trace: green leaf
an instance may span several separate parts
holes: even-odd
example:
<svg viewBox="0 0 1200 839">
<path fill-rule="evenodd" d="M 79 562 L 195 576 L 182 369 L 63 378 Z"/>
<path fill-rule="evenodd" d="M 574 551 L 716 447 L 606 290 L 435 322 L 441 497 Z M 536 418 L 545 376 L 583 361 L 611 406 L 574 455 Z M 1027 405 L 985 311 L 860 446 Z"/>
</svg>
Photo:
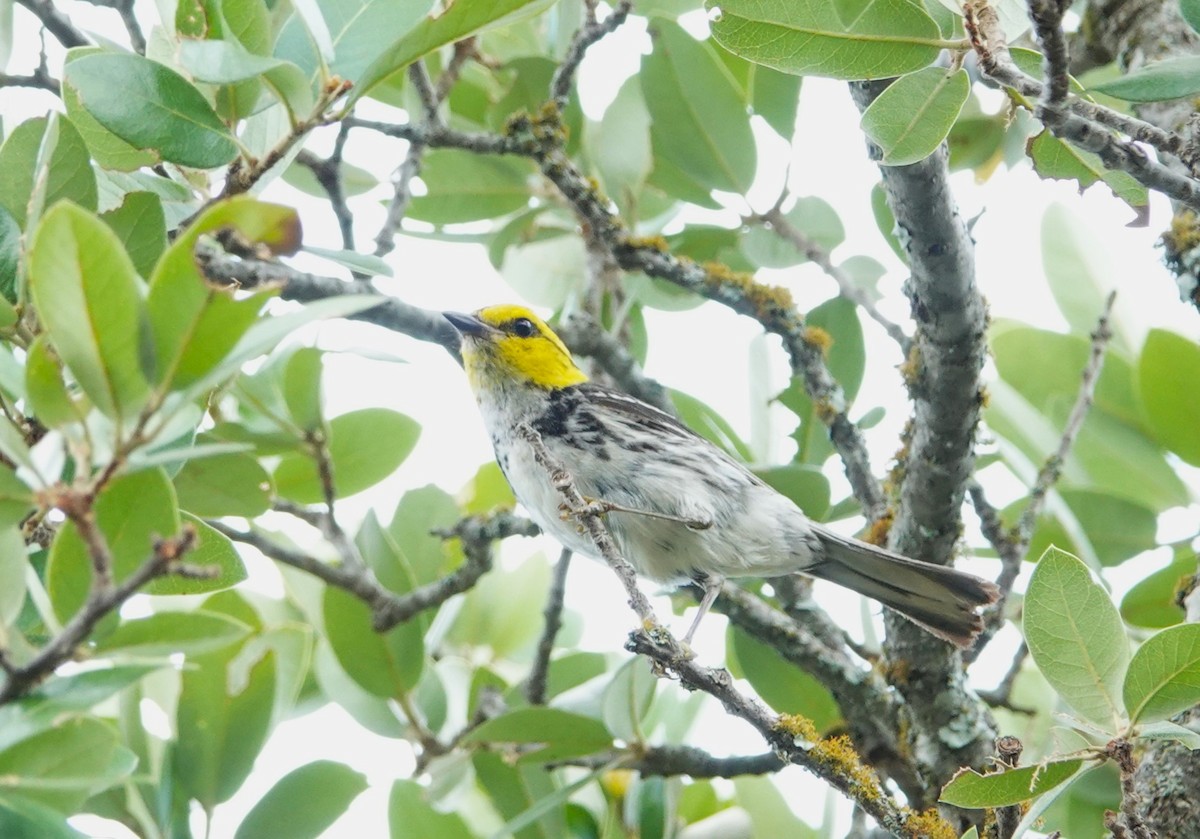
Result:
<svg viewBox="0 0 1200 839">
<path fill-rule="evenodd" d="M 810 674 L 790 663 L 782 660 L 773 648 L 730 625 L 726 637 L 726 647 L 730 672 L 736 677 L 747 679 L 764 702 L 778 713 L 801 714 L 811 720 L 818 731 L 826 732 L 843 721 L 836 701 L 825 686 Z"/>
<path fill-rule="evenodd" d="M 67 115 L 78 131 L 86 146 L 98 165 L 113 172 L 133 172 L 160 162 L 157 152 L 138 149 L 111 132 L 93 117 L 84 106 L 77 91 L 69 85 L 63 85 L 61 94 Z M 67 51 L 64 63 L 68 64 L 84 56 L 98 54 L 104 51 L 101 47 L 86 46 L 73 48 Z"/>
<path fill-rule="evenodd" d="M 467 593 L 464 604 L 458 612 L 448 637 L 451 641 L 468 646 L 487 646 L 497 657 L 517 659 L 532 649 L 543 627 L 541 608 L 530 608 L 529 604 L 543 602 L 549 587 L 551 565 L 541 553 L 531 556 L 519 566 L 502 574 L 487 574 Z"/>
<path fill-rule="evenodd" d="M 1159 329 L 1152 329 L 1147 336 L 1138 366 L 1138 386 L 1147 421 L 1160 441 L 1185 461 L 1193 465 L 1200 465 L 1200 435 L 1196 435 L 1196 419 L 1200 414 L 1200 394 L 1193 388 L 1180 386 L 1181 382 L 1195 381 L 1200 374 L 1200 348 L 1192 341 L 1180 335 Z"/>
<path fill-rule="evenodd" d="M 324 318 L 345 317 L 379 305 L 384 299 L 374 294 L 349 294 L 319 300 L 305 305 L 301 310 L 261 319 L 254 323 L 221 361 L 207 373 L 191 385 L 187 392 L 196 395 L 220 384 L 239 371 L 244 363 L 272 350 L 283 340 L 301 327 Z"/>
<path fill-rule="evenodd" d="M 1104 311 L 1107 297 L 1118 281 L 1110 255 L 1105 252 L 1104 242 L 1092 231 L 1078 223 L 1070 207 L 1055 201 L 1046 208 L 1041 227 L 1042 264 L 1052 294 L 1072 333 L 1079 335 L 1088 335 L 1095 330 L 1100 316 Z M 1119 309 L 1110 315 L 1110 325 L 1113 335 L 1111 346 L 1131 355 L 1132 351 Z"/>
<path fill-rule="evenodd" d="M 374 276 L 395 276 L 392 267 L 383 259 L 372 254 L 363 254 L 352 251 L 327 249 L 311 246 L 304 246 L 304 251 L 327 260 L 358 273 Z"/>
<path fill-rule="evenodd" d="M 64 381 L 62 365 L 50 343 L 47 335 L 43 333 L 31 344 L 27 352 L 25 372 L 26 376 L 25 383 L 27 406 L 29 412 L 48 428 L 57 428 L 69 423 L 80 421 L 85 412 L 77 407 L 69 395 Z"/>
<path fill-rule="evenodd" d="M 1153 102 L 1170 100 L 1190 96 L 1200 91 L 1200 58 L 1187 56 L 1160 61 L 1140 67 L 1116 79 L 1100 84 L 1094 85 L 1091 89 L 1123 100 L 1135 102 Z"/>
<path fill-rule="evenodd" d="M 473 743 L 511 743 L 543 746 L 541 748 L 523 753 L 517 763 L 534 762 L 541 763 L 595 753 L 611 746 L 613 737 L 604 724 L 595 719 L 548 707 L 532 707 L 512 711 L 488 721 L 469 732 L 462 741 Z"/>
<path fill-rule="evenodd" d="M 94 505 L 96 521 L 107 542 L 112 557 L 114 581 L 122 581 L 151 556 L 155 539 L 175 535 L 180 531 L 180 521 L 172 488 L 162 469 L 148 469 L 115 478 L 102 492 Z M 74 524 L 68 521 L 59 531 L 51 547 L 46 572 L 46 584 L 57 616 L 64 621 L 70 618 L 83 603 L 91 586 L 92 564 L 85 544 Z"/>
<path fill-rule="evenodd" d="M 1160 628 L 1181 623 L 1186 613 L 1176 601 L 1176 596 L 1196 573 L 1197 561 L 1195 553 L 1187 549 L 1177 549 L 1174 559 L 1168 566 L 1152 573 L 1131 587 L 1123 599 L 1120 608 L 1121 614 L 1125 621 L 1136 626 L 1151 628 Z"/>
<path fill-rule="evenodd" d="M 532 4 L 542 7 L 548 5 L 542 0 L 494 0 L 488 3 L 455 3 L 436 14 L 422 20 L 412 27 L 395 23 L 394 4 L 376 3 L 385 7 L 383 31 L 393 38 L 396 32 L 406 33 L 397 40 L 384 44 L 372 55 L 373 60 L 358 80 L 350 101 L 369 93 L 375 85 L 417 59 L 443 46 L 460 40 L 519 13 Z M 422 2 L 411 5 L 428 8 L 428 4 Z M 335 62 L 335 69 L 341 70 Z"/>
<path fill-rule="evenodd" d="M 1116 197 L 1124 201 L 1137 212 L 1139 220 L 1145 217 L 1149 200 L 1147 188 L 1124 171 L 1108 169 L 1097 155 L 1069 144 L 1055 137 L 1048 130 L 1044 130 L 1027 142 L 1026 150 L 1033 163 L 1035 171 L 1044 178 L 1073 180 L 1077 181 L 1081 192 L 1100 181 L 1106 184 Z"/>
<path fill-rule="evenodd" d="M 584 144 L 598 172 L 606 193 L 613 198 L 626 216 L 635 215 L 637 197 L 653 166 L 653 156 L 650 137 L 650 117 L 638 77 L 632 76 L 621 85 L 615 97 L 598 122 L 589 122 L 584 133 Z"/>
<path fill-rule="evenodd" d="M 323 353 L 316 348 L 304 347 L 294 352 L 288 360 L 283 373 L 283 395 L 291 418 L 302 431 L 315 431 L 322 426 L 322 410 L 321 378 L 323 365 Z"/>
<path fill-rule="evenodd" d="M 654 697 L 657 679 L 651 671 L 648 661 L 640 656 L 629 659 L 615 674 L 605 688 L 601 701 L 604 724 L 615 738 L 630 742 L 644 742 L 644 722 Z"/>
<path fill-rule="evenodd" d="M 309 166 L 293 161 L 282 173 L 281 178 L 284 182 L 306 194 L 325 200 L 329 195 Z M 345 197 L 352 197 L 363 194 L 379 185 L 379 179 L 366 170 L 342 161 L 337 170 Z"/>
<path fill-rule="evenodd" d="M 136 191 L 127 193 L 119 207 L 101 214 L 100 219 L 108 224 L 118 236 L 139 274 L 148 277 L 166 246 L 166 223 L 161 198 L 152 192 Z"/>
<path fill-rule="evenodd" d="M 428 584 L 441 577 L 457 564 L 461 557 L 461 549 L 454 540 L 448 540 L 434 534 L 433 530 L 453 528 L 460 517 L 458 505 L 453 497 L 433 484 L 407 491 L 401 499 L 387 528 L 387 533 L 402 555 L 417 585 Z M 501 474 L 500 481 L 508 488 Z"/>
<path fill-rule="evenodd" d="M 737 803 L 749 814 L 753 827 L 752 835 L 756 837 L 788 837 L 792 839 L 818 839 L 821 835 L 797 816 L 778 786 L 768 777 L 742 776 L 733 779 Z"/>
<path fill-rule="evenodd" d="M 0 834 L 11 839 L 88 839 L 84 835 L 71 827 L 63 814 L 28 799 L 0 797 Z"/>
<path fill-rule="evenodd" d="M 420 426 L 408 416 L 383 408 L 366 408 L 339 416 L 329 422 L 328 452 L 332 465 L 337 497 L 345 497 L 367 489 L 390 475 L 404 460 L 413 449 L 420 432 Z M 284 456 L 274 474 L 277 495 L 301 503 L 318 503 L 324 496 L 315 461 L 309 455 Z"/>
<path fill-rule="evenodd" d="M 845 240 L 845 229 L 835 209 L 823 199 L 815 196 L 797 198 L 795 205 L 785 214 L 786 221 L 807 239 L 825 251 L 830 252 Z M 742 244 L 742 251 L 756 266 L 768 268 L 784 268 L 808 262 L 808 256 L 778 232 L 761 225 L 753 225 L 746 229 Z"/>
<path fill-rule="evenodd" d="M 1184 624 L 1161 630 L 1145 641 L 1131 659 L 1125 679 L 1123 694 L 1131 723 L 1162 721 L 1200 702 L 1200 624 Z"/>
<path fill-rule="evenodd" d="M 200 517 L 209 518 L 232 516 L 252 518 L 265 512 L 270 507 L 271 489 L 270 476 L 254 457 L 245 453 L 230 453 L 189 460 L 173 479 L 180 507 Z"/>
<path fill-rule="evenodd" d="M 360 686 L 373 695 L 388 698 L 403 696 L 417 686 L 424 664 L 424 649 L 420 641 L 420 624 L 415 621 L 400 625 L 384 633 L 377 633 L 373 627 L 370 607 L 353 595 L 331 586 L 326 589 L 323 602 L 323 617 L 326 636 L 343 669 Z M 418 631 L 414 638 L 414 625 Z"/>
<path fill-rule="evenodd" d="M 21 230 L 17 221 L 5 206 L 0 203 L 0 302 L 0 307 L 5 305 L 3 320 L 7 327 L 15 323 L 15 309 L 11 317 L 7 311 L 18 298 L 18 282 L 22 249 Z M 0 202 L 4 199 L 0 195 Z"/>
<path fill-rule="evenodd" d="M 902 76 L 887 87 L 863 113 L 861 123 L 863 130 L 882 150 L 881 164 L 896 166 L 911 164 L 924 159 L 934 152 L 947 137 L 970 93 L 970 81 L 964 69 L 948 71 L 939 67 L 929 67 L 917 72 Z"/>
<path fill-rule="evenodd" d="M 1058 495 L 1066 505 L 1066 509 L 1053 504 L 1053 513 L 1039 516 L 1027 553 L 1027 558 L 1034 559 L 1053 543 L 1059 546 L 1075 545 L 1105 566 L 1114 566 L 1142 552 L 1156 548 L 1157 517 L 1153 510 L 1112 494 L 1090 490 L 1060 489 Z M 1002 510 L 1002 517 L 1006 523 L 1015 524 L 1029 502 L 1023 499 Z"/>
<path fill-rule="evenodd" d="M 34 506 L 33 494 L 28 486 L 12 471 L 7 468 L 0 468 L 0 527 L 10 527 L 21 523 Z"/>
<path fill-rule="evenodd" d="M 950 805 L 971 809 L 980 809 L 1015 805 L 1025 802 L 1067 782 L 1077 774 L 1084 764 L 1081 759 L 1054 761 L 981 775 L 973 770 L 961 770 L 943 789 L 939 800 Z"/>
<path fill-rule="evenodd" d="M 412 197 L 408 214 L 415 219 L 439 225 L 495 218 L 526 207 L 530 199 L 529 164 L 525 161 L 497 156 L 485 156 L 463 150 L 441 149 L 425 154 L 420 175 L 428 191 L 425 195 Z"/>
<path fill-rule="evenodd" d="M 831 492 L 829 482 L 818 466 L 794 463 L 782 466 L 756 469 L 754 473 L 773 488 L 793 501 L 808 517 L 821 522 L 829 510 Z"/>
<path fill-rule="evenodd" d="M 1067 483 L 1096 489 L 1157 511 L 1188 502 L 1190 492 L 1166 459 L 1158 443 L 1147 436 L 1139 407 L 1140 401 L 1130 363 L 1110 348 L 1096 388 L 1095 403 L 1064 466 Z M 991 347 L 1002 380 L 991 388 L 993 398 L 987 408 L 987 422 L 996 432 L 1016 445 L 1032 463 L 1039 463 L 1057 446 L 1060 433 L 1078 393 L 1080 377 L 1090 352 L 1090 343 L 1081 336 L 1063 335 L 1002 322 L 995 327 Z M 1139 474 L 1139 481 L 1129 482 L 1128 475 Z M 1006 386 L 1020 393 L 1018 398 Z"/>
<path fill-rule="evenodd" d="M 17 619 L 21 612 L 26 598 L 26 573 L 28 566 L 27 553 L 24 540 L 19 530 L 15 526 L 7 525 L 0 531 L 0 627 L 8 627 Z"/>
<path fill-rule="evenodd" d="M 818 75 L 847 80 L 885 78 L 915 71 L 933 63 L 943 45 L 937 25 L 918 4 L 895 0 L 883 0 L 854 6 L 858 13 L 851 19 L 843 21 L 835 4 L 813 0 L 706 0 L 707 9 L 720 8 L 720 17 L 712 23 L 713 37 L 730 51 L 752 61 L 795 75 Z"/>
<path fill-rule="evenodd" d="M 0 752 L 0 789 L 6 798 L 18 797 L 45 805 L 66 814 L 74 813 L 90 796 L 118 782 L 132 772 L 136 761 L 131 752 L 119 745 L 116 730 L 92 717 L 66 717 L 57 725 Z"/>
<path fill-rule="evenodd" d="M 501 270 L 504 281 L 530 303 L 556 309 L 561 307 L 584 287 L 586 275 L 586 251 L 580 236 L 572 234 L 561 234 L 509 248 L 505 252 Z"/>
<path fill-rule="evenodd" d="M 151 278 L 147 305 L 157 356 L 156 382 L 178 388 L 193 385 L 217 368 L 250 329 L 270 292 L 253 294 L 240 299 L 235 288 L 219 288 L 209 283 L 196 264 L 195 249 L 201 236 L 232 227 L 245 241 L 265 245 L 272 253 L 291 254 L 299 247 L 301 236 L 300 222 L 295 209 L 261 202 L 243 195 L 212 205 L 176 239 L 159 260 Z"/>
<path fill-rule="evenodd" d="M 192 514 L 185 512 L 180 514 L 184 523 L 192 526 L 197 532 L 196 545 L 184 560 L 190 564 L 215 570 L 215 576 L 196 579 L 175 575 L 171 575 L 155 580 L 144 590 L 148 593 L 163 595 L 208 593 L 230 588 L 247 578 L 247 571 L 238 553 L 228 538 Z"/>
<path fill-rule="evenodd" d="M 1195 32 L 1200 32 L 1200 0 L 1180 0 L 1180 11 L 1182 16 Z"/>
<path fill-rule="evenodd" d="M 717 445 L 736 458 L 747 462 L 753 459 L 753 454 L 746 443 L 737 434 L 729 423 L 709 406 L 694 397 L 671 389 L 670 396 L 681 421 L 695 432 Z"/>
<path fill-rule="evenodd" d="M 78 206 L 63 202 L 48 211 L 37 228 L 29 256 L 29 286 L 42 323 L 61 358 L 92 402 L 110 418 L 134 416 L 150 394 L 143 368 L 144 302 L 135 270 L 117 235 L 97 218 Z"/>
<path fill-rule="evenodd" d="M 1125 714 L 1119 692 L 1129 660 L 1129 642 L 1119 615 L 1108 594 L 1078 558 L 1051 547 L 1039 561 L 1030 581 L 1024 604 L 1023 629 L 1030 652 L 1041 673 L 1069 705 L 1084 718 L 1114 733 L 1120 729 Z"/>
<path fill-rule="evenodd" d="M 745 105 L 736 83 L 710 44 L 698 41 L 677 25 L 664 21 L 656 21 L 654 27 L 654 51 L 644 58 L 640 78 L 645 101 L 651 115 L 651 134 L 655 157 L 678 168 L 684 175 L 711 189 L 743 193 L 751 186 L 756 170 L 755 145 Z"/>
<path fill-rule="evenodd" d="M 802 79 L 798 76 L 780 72 L 760 64 L 752 65 L 751 87 L 751 105 L 755 113 L 762 117 L 782 138 L 790 140 L 794 133 Z"/>
<path fill-rule="evenodd" d="M 366 776 L 343 764 L 328 760 L 317 760 L 296 768 L 283 777 L 257 802 L 238 827 L 234 839 L 254 839 L 271 835 L 286 836 L 290 839 L 316 839 L 341 816 L 353 801 L 367 786 Z"/>
<path fill-rule="evenodd" d="M 458 813 L 437 811 L 426 799 L 427 792 L 425 787 L 415 781 L 399 778 L 393 783 L 388 802 L 389 839 L 426 839 L 431 836 L 440 839 L 475 839 L 475 834 L 471 831 Z"/>
<path fill-rule="evenodd" d="M 206 169 L 228 164 L 237 154 L 237 145 L 224 124 L 198 90 L 179 74 L 162 64 L 133 54 L 102 53 L 83 56 L 64 67 L 64 86 L 74 90 L 84 107 L 100 124 L 135 148 L 153 150 L 164 160 L 184 166 Z"/>
<path fill-rule="evenodd" d="M 192 658 L 183 672 L 176 716 L 178 731 L 191 733 L 177 740 L 174 765 L 175 776 L 182 790 L 195 799 L 207 810 L 228 799 L 239 789 L 250 772 L 270 729 L 276 685 L 276 662 L 274 653 L 268 652 L 255 664 L 242 684 L 236 686 L 230 676 L 230 664 L 237 651 L 235 646 Z"/>
<path fill-rule="evenodd" d="M 249 626 L 228 616 L 203 611 L 179 612 L 158 612 L 148 617 L 124 622 L 97 644 L 96 652 L 107 655 L 154 657 L 165 657 L 173 653 L 183 652 L 189 655 L 210 652 L 242 640 L 252 631 Z"/>
<path fill-rule="evenodd" d="M 48 207 L 62 200 L 70 200 L 84 208 L 94 210 L 97 205 L 97 187 L 87 148 L 80 134 L 68 119 L 56 115 L 52 120 L 44 117 L 29 119 L 12 128 L 0 151 L 0 204 L 23 230 L 30 227 L 29 221 L 36 223 L 41 207 Z M 38 212 L 29 218 L 30 200 L 41 189 Z"/>
<path fill-rule="evenodd" d="M 215 84 L 227 84 L 255 78 L 285 64 L 283 60 L 253 54 L 235 40 L 198 40 L 184 39 L 179 46 L 179 65 L 197 81 Z"/>
</svg>

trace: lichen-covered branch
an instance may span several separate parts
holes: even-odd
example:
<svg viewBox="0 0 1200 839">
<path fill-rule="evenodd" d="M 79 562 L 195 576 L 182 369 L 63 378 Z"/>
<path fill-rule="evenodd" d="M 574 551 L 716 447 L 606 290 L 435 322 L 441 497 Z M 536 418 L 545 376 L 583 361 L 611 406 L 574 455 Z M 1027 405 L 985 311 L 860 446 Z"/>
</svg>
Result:
<svg viewBox="0 0 1200 839">
<path fill-rule="evenodd" d="M 1054 135 L 1098 156 L 1107 167 L 1126 172 L 1147 188 L 1155 190 L 1195 210 L 1200 210 L 1200 181 L 1185 173 L 1153 160 L 1133 141 L 1120 138 L 1110 130 L 1107 123 L 1081 116 L 1074 107 L 1044 108 L 1054 98 L 1043 96 L 1039 116 Z M 1042 84 L 1031 80 L 1017 69 L 1012 59 L 995 11 L 983 0 L 976 0 L 966 5 L 967 32 L 985 75 L 1003 85 L 1022 92 L 1036 92 L 1040 97 L 1044 91 Z"/>
<path fill-rule="evenodd" d="M 945 565 L 953 561 L 961 528 L 961 508 L 974 467 L 975 435 L 981 408 L 981 372 L 986 353 L 986 309 L 975 279 L 973 242 L 950 189 L 947 150 L 944 145 L 923 161 L 907 166 L 880 166 L 881 177 L 912 272 L 905 286 L 917 328 L 905 372 L 915 417 L 902 463 L 903 475 L 889 545 L 904 555 Z M 906 699 L 915 758 L 926 770 L 929 791 L 922 803 L 933 804 L 938 786 L 963 766 L 983 766 L 990 756 L 995 733 L 987 711 L 967 689 L 959 652 L 891 613 L 887 617 L 890 659 L 903 663 L 903 674 L 894 681 Z M 851 94 L 862 111 L 888 86 L 886 82 L 851 83 Z"/>
<path fill-rule="evenodd" d="M 238 530 L 219 521 L 208 521 L 210 525 L 229 538 L 255 548 L 269 558 L 312 575 L 359 598 L 371 609 L 375 631 L 384 632 L 470 588 L 492 567 L 491 542 L 512 535 L 534 536 L 540 532 L 533 523 L 505 512 L 491 517 L 465 519 L 447 534 L 462 539 L 466 561 L 448 576 L 419 587 L 404 595 L 398 595 L 385 588 L 368 568 L 326 563 L 312 556 L 279 544 L 259 532 Z"/>
</svg>

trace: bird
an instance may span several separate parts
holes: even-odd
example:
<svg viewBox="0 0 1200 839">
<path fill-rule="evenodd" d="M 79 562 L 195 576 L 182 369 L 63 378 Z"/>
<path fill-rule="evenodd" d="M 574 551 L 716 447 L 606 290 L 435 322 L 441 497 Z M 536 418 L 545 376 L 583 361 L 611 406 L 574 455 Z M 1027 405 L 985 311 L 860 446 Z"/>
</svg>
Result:
<svg viewBox="0 0 1200 839">
<path fill-rule="evenodd" d="M 594 541 L 563 511 L 561 497 L 521 429 L 527 425 L 537 432 L 551 456 L 564 465 L 579 493 L 605 511 L 604 520 L 620 553 L 643 578 L 662 584 L 696 583 L 703 591 L 699 610 L 683 640 L 687 645 L 727 578 L 784 576 L 799 572 L 829 581 L 876 600 L 941 639 L 965 649 L 984 627 L 979 610 L 999 599 L 994 583 L 952 568 L 907 557 L 839 533 L 808 518 L 800 508 L 727 453 L 662 410 L 622 392 L 591 382 L 554 331 L 528 307 L 503 303 L 470 313 L 442 313 L 459 334 L 461 359 L 500 467 L 516 498 L 540 528 L 575 553 L 601 559 Z"/>
</svg>

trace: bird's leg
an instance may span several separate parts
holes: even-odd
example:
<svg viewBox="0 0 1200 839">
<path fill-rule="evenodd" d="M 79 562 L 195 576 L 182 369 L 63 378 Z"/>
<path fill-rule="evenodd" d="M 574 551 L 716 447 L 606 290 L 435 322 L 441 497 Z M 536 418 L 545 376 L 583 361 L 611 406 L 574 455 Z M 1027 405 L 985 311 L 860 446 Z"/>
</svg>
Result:
<svg viewBox="0 0 1200 839">
<path fill-rule="evenodd" d="M 704 593 L 700 601 L 697 614 L 689 629 L 682 640 L 684 646 L 688 648 L 701 621 L 709 610 L 719 593 L 724 582 L 723 578 L 709 575 L 696 582 L 703 587 Z"/>
<path fill-rule="evenodd" d="M 587 506 L 578 510 L 565 511 L 573 515 L 582 515 L 591 514 L 602 515 L 609 512 L 619 512 L 655 518 L 680 523 L 693 530 L 705 530 L 711 527 L 713 523 L 711 519 L 705 519 L 675 515 L 654 511 L 630 507 L 613 502 L 601 499 L 586 498 Z"/>
</svg>

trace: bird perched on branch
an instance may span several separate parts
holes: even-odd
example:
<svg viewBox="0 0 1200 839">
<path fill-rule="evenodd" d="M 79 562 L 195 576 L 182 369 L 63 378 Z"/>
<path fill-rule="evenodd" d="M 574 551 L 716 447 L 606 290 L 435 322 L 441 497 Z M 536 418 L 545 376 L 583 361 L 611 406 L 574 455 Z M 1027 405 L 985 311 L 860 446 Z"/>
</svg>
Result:
<svg viewBox="0 0 1200 839">
<path fill-rule="evenodd" d="M 808 519 L 796 505 L 717 447 L 666 413 L 628 395 L 590 383 L 558 336 L 530 310 L 516 305 L 498 305 L 471 314 L 445 313 L 446 318 L 462 336 L 462 359 L 501 467 L 517 498 L 542 529 L 572 551 L 598 558 L 596 544 L 560 513 L 560 495 L 518 429 L 526 423 L 539 433 L 549 453 L 565 466 L 579 492 L 605 510 L 605 522 L 624 558 L 644 577 L 662 583 L 696 582 L 705 591 L 696 617 L 684 640 L 688 643 L 726 577 L 772 577 L 801 572 L 837 583 L 881 602 L 945 641 L 966 647 L 983 626 L 977 609 L 995 601 L 999 592 L 993 583 L 951 568 L 915 560 L 836 533 Z"/>
</svg>

